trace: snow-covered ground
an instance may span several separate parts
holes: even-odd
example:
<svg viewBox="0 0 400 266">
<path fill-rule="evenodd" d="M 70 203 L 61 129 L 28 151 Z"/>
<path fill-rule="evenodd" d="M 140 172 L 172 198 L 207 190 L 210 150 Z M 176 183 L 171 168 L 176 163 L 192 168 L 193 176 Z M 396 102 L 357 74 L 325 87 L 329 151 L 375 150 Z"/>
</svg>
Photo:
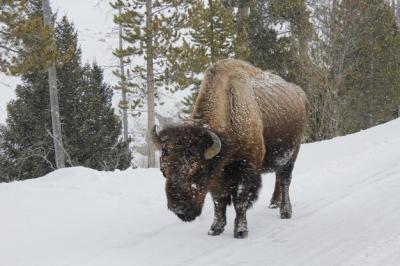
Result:
<svg viewBox="0 0 400 266">
<path fill-rule="evenodd" d="M 248 239 L 238 240 L 233 238 L 233 209 L 229 208 L 227 229 L 220 237 L 210 237 L 207 233 L 213 214 L 211 202 L 208 197 L 202 216 L 191 223 L 183 223 L 167 210 L 165 194 L 163 190 L 164 180 L 159 170 L 130 170 L 122 172 L 99 172 L 83 168 L 73 168 L 60 170 L 39 179 L 0 185 L 0 266 L 37 265 L 43 266 L 82 265 L 234 265 L 400 265 L 400 119 L 356 134 L 327 141 L 303 146 L 295 170 L 291 193 L 294 211 L 292 220 L 280 220 L 277 210 L 268 210 L 267 205 L 272 192 L 274 176 L 265 174 L 263 188 L 260 198 L 248 215 L 250 233 Z"/>
</svg>

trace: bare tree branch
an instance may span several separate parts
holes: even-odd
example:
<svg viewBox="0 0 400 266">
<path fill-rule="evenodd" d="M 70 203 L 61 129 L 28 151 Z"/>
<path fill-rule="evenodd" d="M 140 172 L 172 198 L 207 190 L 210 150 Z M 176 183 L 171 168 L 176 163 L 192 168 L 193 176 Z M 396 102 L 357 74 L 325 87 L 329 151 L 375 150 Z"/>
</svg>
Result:
<svg viewBox="0 0 400 266">
<path fill-rule="evenodd" d="M 1 44 L 0 43 L 0 48 L 2 48 L 9 51 L 20 54 L 20 51 L 14 49 L 3 45 Z"/>
<path fill-rule="evenodd" d="M 74 163 L 73 165 L 72 160 L 69 154 L 65 149 L 63 145 L 62 149 L 64 153 L 67 157 L 67 160 L 71 167 L 74 167 Z M 46 131 L 49 136 L 54 140 L 54 138 L 51 132 L 46 128 Z"/>
</svg>

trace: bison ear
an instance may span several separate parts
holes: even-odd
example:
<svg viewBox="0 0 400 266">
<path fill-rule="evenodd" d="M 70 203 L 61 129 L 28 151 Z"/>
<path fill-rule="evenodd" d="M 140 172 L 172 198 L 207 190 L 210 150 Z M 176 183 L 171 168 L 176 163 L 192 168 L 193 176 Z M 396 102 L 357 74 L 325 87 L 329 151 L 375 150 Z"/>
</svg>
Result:
<svg viewBox="0 0 400 266">
<path fill-rule="evenodd" d="M 161 140 L 157 132 L 157 126 L 155 125 L 151 131 L 150 133 L 150 137 L 151 141 L 156 148 L 160 150 L 161 148 Z"/>
<path fill-rule="evenodd" d="M 204 153 L 204 158 L 208 160 L 212 159 L 213 158 L 218 155 L 221 150 L 221 143 L 220 139 L 217 134 L 209 130 L 207 130 L 208 135 L 210 136 L 213 142 L 212 146 L 206 149 Z"/>
</svg>

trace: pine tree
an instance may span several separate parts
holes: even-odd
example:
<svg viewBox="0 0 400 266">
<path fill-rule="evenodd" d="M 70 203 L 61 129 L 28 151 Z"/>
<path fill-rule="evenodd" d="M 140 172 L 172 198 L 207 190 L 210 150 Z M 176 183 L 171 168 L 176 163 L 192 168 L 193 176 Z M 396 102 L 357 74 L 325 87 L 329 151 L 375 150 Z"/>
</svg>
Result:
<svg viewBox="0 0 400 266">
<path fill-rule="evenodd" d="M 48 103 L 42 99 L 48 99 L 47 79 L 47 75 L 40 73 L 35 74 L 25 74 L 23 78 L 24 85 L 16 87 L 16 99 L 7 105 L 8 116 L 7 121 L 7 126 L 3 128 L 1 134 L 3 138 L 3 151 L 8 164 L 13 166 L 8 168 L 6 174 L 14 180 L 19 179 L 24 179 L 41 176 L 56 169 L 53 150 L 51 134 L 51 120 Z"/>
<path fill-rule="evenodd" d="M 55 43 L 52 37 L 52 28 L 44 26 L 42 14 L 42 5 L 41 0 L 8 0 L 2 2 L 0 9 L 0 54 L 1 70 L 7 74 L 17 75 L 37 71 L 41 71 L 48 68 L 57 57 Z"/>
<path fill-rule="evenodd" d="M 119 45 L 118 49 L 113 53 L 119 60 L 119 65 L 120 65 L 119 69 L 113 71 L 113 74 L 119 78 L 119 83 L 113 88 L 121 93 L 121 99 L 118 106 L 122 111 L 123 137 L 125 141 L 128 141 L 129 136 L 128 131 L 128 110 L 129 106 L 128 97 L 129 92 L 128 83 L 128 79 L 127 81 L 128 75 L 126 68 L 127 61 L 126 54 L 122 51 L 124 51 L 124 43 L 123 36 L 124 28 L 121 21 L 120 22 L 117 18 L 114 22 L 118 25 L 118 29 L 119 31 L 118 35 L 119 41 Z M 116 1 L 115 3 L 111 3 L 111 5 L 114 9 L 118 10 L 118 16 L 122 16 L 122 9 L 124 5 L 122 1 Z"/>
<path fill-rule="evenodd" d="M 189 33 L 189 41 L 184 43 L 180 48 L 182 52 L 174 61 L 178 63 L 171 69 L 178 69 L 185 74 L 185 77 L 178 80 L 182 87 L 187 87 L 193 90 L 193 94 L 185 98 L 186 113 L 190 113 L 200 84 L 199 76 L 209 65 L 220 59 L 232 57 L 249 61 L 262 69 L 270 70 L 294 82 L 302 82 L 298 85 L 305 85 L 304 76 L 308 62 L 308 47 L 312 30 L 305 1 L 293 0 L 278 1 L 274 0 L 261 0 L 257 1 L 251 0 L 220 0 L 200 1 L 189 1 L 191 4 L 188 10 L 188 20 L 187 27 L 191 29 Z M 280 37 L 275 25 L 284 25 L 289 28 L 285 35 Z"/>
<path fill-rule="evenodd" d="M 83 70 L 84 86 L 80 86 L 78 93 L 80 96 L 75 104 L 80 115 L 73 118 L 73 123 L 69 126 L 70 132 L 64 129 L 64 133 L 69 141 L 67 148 L 75 165 L 81 165 L 96 169 L 103 170 L 126 169 L 130 164 L 131 157 L 125 153 L 130 141 L 119 140 L 121 131 L 121 121 L 114 113 L 112 106 L 112 100 L 113 92 L 111 87 L 104 83 L 103 78 L 103 71 L 98 65 L 94 64 L 92 66 L 86 65 Z"/>
<path fill-rule="evenodd" d="M 318 2 L 314 3 L 315 17 L 319 24 L 318 38 L 313 44 L 314 63 L 319 67 L 320 83 L 320 89 L 313 98 L 320 114 L 314 118 L 315 124 L 316 139 L 323 139 L 355 132 L 389 120 L 396 116 L 400 100 L 399 96 L 400 90 L 398 86 L 399 80 L 398 66 L 399 62 L 399 34 L 394 15 L 388 3 L 384 0 L 362 1 L 350 0 L 340 1 L 334 0 L 332 5 Z"/>
<path fill-rule="evenodd" d="M 124 31 L 123 38 L 127 45 L 124 49 L 115 51 L 118 57 L 131 59 L 127 62 L 133 63 L 132 73 L 135 79 L 128 84 L 134 85 L 134 90 L 144 91 L 143 95 L 139 93 L 135 95 L 143 96 L 136 99 L 134 106 L 140 106 L 145 102 L 147 106 L 147 128 L 150 133 L 155 123 L 155 114 L 156 96 L 160 97 L 160 92 L 158 88 L 164 88 L 173 92 L 174 88 L 169 81 L 168 60 L 171 56 L 169 54 L 174 44 L 179 38 L 179 31 L 181 20 L 181 13 L 178 7 L 184 2 L 180 0 L 166 0 L 162 1 L 140 0 L 129 1 L 123 0 L 117 0 L 112 3 L 112 6 L 117 9 L 121 9 L 121 15 L 115 16 L 114 21 L 123 27 Z M 155 167 L 155 147 L 148 141 L 148 167 Z M 146 64 L 143 64 L 139 58 L 144 58 Z"/>
<path fill-rule="evenodd" d="M 3 182 L 8 182 L 12 181 L 12 176 L 10 176 L 11 171 L 12 167 L 12 162 L 9 160 L 8 159 L 6 153 L 4 149 L 4 137 L 2 133 L 5 132 L 5 127 L 2 125 L 0 125 L 0 170 L 1 168 L 0 177 L 0 183 Z"/>
<path fill-rule="evenodd" d="M 57 67 L 60 96 L 61 118 L 63 125 L 63 135 L 68 166 L 85 166 L 101 170 L 124 169 L 130 165 L 130 156 L 126 155 L 127 144 L 119 139 L 121 124 L 115 115 L 111 105 L 112 89 L 103 82 L 102 70 L 96 65 L 81 67 L 81 52 L 77 45 L 77 35 L 72 24 L 64 17 L 58 24 L 55 31 L 55 35 L 59 54 L 64 55 L 68 53 L 69 61 L 58 62 Z M 48 102 L 49 92 L 47 88 L 48 76 L 42 72 L 23 74 L 23 85 L 16 88 L 16 98 L 8 106 L 7 126 L 1 132 L 3 143 L 1 148 L 7 164 L 13 166 L 8 168 L 8 175 L 14 179 L 25 179 L 41 176 L 55 169 L 54 152 L 51 134 L 51 121 Z"/>
<path fill-rule="evenodd" d="M 191 0 L 186 10 L 187 14 L 185 27 L 190 29 L 183 37 L 183 43 L 180 47 L 176 48 L 177 52 L 171 54 L 170 62 L 172 62 L 170 67 L 172 75 L 171 76 L 175 82 L 179 84 L 179 88 L 184 89 L 189 89 L 193 92 L 183 100 L 183 104 L 186 106 L 184 112 L 187 114 L 191 113 L 192 109 L 201 81 L 201 75 L 207 67 L 219 60 L 222 59 L 235 57 L 237 46 L 235 46 L 236 34 L 236 26 L 235 15 L 232 3 L 219 0 Z"/>
<path fill-rule="evenodd" d="M 342 133 L 350 133 L 374 126 L 392 119 L 397 116 L 398 108 L 400 104 L 400 36 L 399 31 L 396 25 L 396 19 L 389 5 L 383 0 L 359 1 L 347 0 L 342 2 L 340 15 L 346 16 L 348 14 L 348 22 L 345 26 L 358 31 L 359 38 L 354 42 L 354 47 L 349 55 L 344 60 L 344 64 L 349 66 L 349 70 L 343 82 L 343 86 L 341 96 L 343 100 L 341 107 L 341 127 Z"/>
<path fill-rule="evenodd" d="M 289 50 L 290 43 L 288 38 L 284 36 L 279 38 L 279 32 L 272 26 L 278 24 L 277 14 L 273 14 L 270 5 L 269 0 L 259 0 L 251 4 L 251 13 L 247 25 L 249 53 L 248 60 L 256 66 L 262 69 L 272 71 L 283 76 L 287 76 L 288 72 Z M 278 13 L 276 9 L 274 13 Z"/>
<path fill-rule="evenodd" d="M 58 93 L 55 61 L 58 56 L 56 44 L 53 32 L 53 20 L 48 0 L 33 0 L 29 1 L 13 0 L 7 0 L 1 7 L 2 11 L 0 17 L 1 33 L 3 41 L 8 45 L 2 45 L 3 50 L 0 54 L 1 68 L 0 70 L 12 75 L 29 73 L 30 72 L 47 70 L 49 77 L 49 94 L 51 106 L 50 110 L 52 118 L 52 130 L 57 168 L 61 168 L 65 166 L 64 152 L 59 114 Z"/>
</svg>

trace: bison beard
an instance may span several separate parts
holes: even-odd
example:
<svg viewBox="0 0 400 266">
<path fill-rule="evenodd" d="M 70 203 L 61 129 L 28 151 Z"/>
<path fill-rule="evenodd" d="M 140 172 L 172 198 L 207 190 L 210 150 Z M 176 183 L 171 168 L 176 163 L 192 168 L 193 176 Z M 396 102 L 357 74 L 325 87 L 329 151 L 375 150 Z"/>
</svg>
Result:
<svg viewBox="0 0 400 266">
<path fill-rule="evenodd" d="M 270 204 L 271 208 L 279 207 L 281 219 L 291 218 L 292 210 L 289 195 L 289 188 L 293 169 L 300 145 L 307 118 L 307 100 L 301 88 L 285 81 L 279 77 L 268 72 L 264 72 L 242 61 L 228 59 L 217 62 L 206 71 L 191 119 L 180 125 L 170 126 L 162 130 L 159 134 L 154 130 L 152 136 L 153 143 L 161 150 L 160 168 L 166 178 L 166 190 L 168 201 L 168 208 L 184 221 L 191 221 L 201 214 L 206 194 L 210 192 L 214 202 L 214 220 L 209 231 L 209 235 L 218 235 L 222 233 L 226 224 L 226 207 L 232 202 L 236 212 L 234 231 L 234 238 L 245 238 L 248 234 L 246 212 L 257 198 L 261 183 L 261 173 L 273 171 L 277 173 L 275 188 Z"/>
</svg>

